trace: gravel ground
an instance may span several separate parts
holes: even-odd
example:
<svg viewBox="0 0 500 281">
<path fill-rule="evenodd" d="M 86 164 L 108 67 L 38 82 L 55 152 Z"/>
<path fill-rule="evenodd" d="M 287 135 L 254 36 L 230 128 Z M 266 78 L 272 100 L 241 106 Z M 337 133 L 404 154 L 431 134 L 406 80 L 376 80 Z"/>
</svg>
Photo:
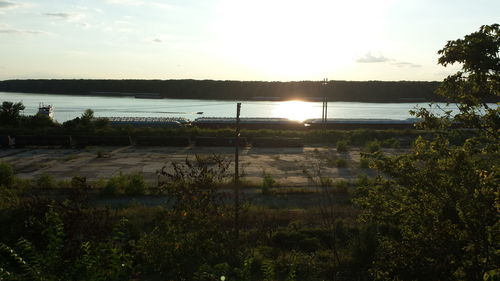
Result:
<svg viewBox="0 0 500 281">
<path fill-rule="evenodd" d="M 157 171 L 170 162 L 174 161 L 181 162 L 188 158 L 193 159 L 197 154 L 206 156 L 216 154 L 226 157 L 232 161 L 230 171 L 234 170 L 234 148 L 230 147 L 139 147 L 130 146 L 126 147 L 89 147 L 81 149 L 57 148 L 0 149 L 0 160 L 11 164 L 19 177 L 24 178 L 33 178 L 44 173 L 50 174 L 57 179 L 69 179 L 75 175 L 84 176 L 91 181 L 109 177 L 122 173 L 130 173 L 137 172 L 142 173 L 148 182 L 157 182 Z M 360 149 L 352 149 L 347 153 L 337 153 L 335 148 L 325 147 L 281 148 L 257 148 L 247 147 L 240 150 L 240 165 L 241 179 L 251 184 L 260 184 L 264 173 L 270 174 L 279 186 L 306 186 L 315 185 L 307 175 L 329 177 L 335 180 L 348 180 L 356 178 L 360 173 L 369 174 L 375 174 L 370 169 L 359 169 Z M 347 164 L 345 168 L 338 168 L 336 163 L 337 159 L 344 159 Z M 399 151 L 387 151 L 392 154 Z"/>
</svg>

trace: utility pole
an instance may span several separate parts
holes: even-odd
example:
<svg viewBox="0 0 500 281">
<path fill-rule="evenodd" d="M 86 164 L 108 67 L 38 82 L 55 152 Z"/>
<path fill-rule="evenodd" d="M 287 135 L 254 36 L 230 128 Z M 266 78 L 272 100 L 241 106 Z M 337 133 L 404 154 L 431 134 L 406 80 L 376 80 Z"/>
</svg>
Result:
<svg viewBox="0 0 500 281">
<path fill-rule="evenodd" d="M 323 96 L 322 103 L 322 112 L 321 123 L 324 124 L 325 120 L 325 99 Z"/>
<path fill-rule="evenodd" d="M 326 87 L 328 83 L 328 79 L 326 78 L 324 78 L 322 83 L 323 93 L 323 108 L 322 113 L 323 111 L 322 119 L 322 121 L 325 131 L 327 127 L 328 103 L 328 99 L 326 95 Z"/>
<path fill-rule="evenodd" d="M 235 220 L 235 230 L 236 242 L 238 245 L 239 237 L 239 211 L 240 207 L 239 196 L 239 154 L 240 132 L 240 117 L 241 103 L 237 103 L 236 123 L 235 138 L 235 174 L 234 178 L 235 192 L 234 196 Z"/>
</svg>

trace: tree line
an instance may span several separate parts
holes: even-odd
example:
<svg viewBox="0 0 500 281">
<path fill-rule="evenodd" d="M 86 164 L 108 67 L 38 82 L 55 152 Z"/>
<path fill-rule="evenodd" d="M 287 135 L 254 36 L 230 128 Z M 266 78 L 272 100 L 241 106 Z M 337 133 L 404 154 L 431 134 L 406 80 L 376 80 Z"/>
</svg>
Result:
<svg viewBox="0 0 500 281">
<path fill-rule="evenodd" d="M 9 92 L 23 92 L 53 94 L 80 95 L 101 95 L 110 96 L 133 95 L 139 93 L 153 93 L 165 98 L 175 98 L 247 100 L 259 99 L 264 100 L 303 99 L 316 100 L 325 97 L 332 101 L 381 102 L 445 101 L 444 99 L 434 93 L 441 82 L 407 81 L 330 81 L 324 84 L 320 81 L 296 81 L 288 82 L 238 81 L 198 80 L 187 79 L 183 80 L 96 80 L 74 79 L 29 79 L 27 80 L 10 80 L 0 81 L 0 91 Z"/>
</svg>

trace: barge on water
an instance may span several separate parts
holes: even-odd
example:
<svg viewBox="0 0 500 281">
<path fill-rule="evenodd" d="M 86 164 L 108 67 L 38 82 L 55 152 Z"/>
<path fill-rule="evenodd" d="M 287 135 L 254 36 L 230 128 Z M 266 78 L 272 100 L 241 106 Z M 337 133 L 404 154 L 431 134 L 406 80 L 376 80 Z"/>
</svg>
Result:
<svg viewBox="0 0 500 281">
<path fill-rule="evenodd" d="M 240 118 L 240 127 L 246 129 L 303 129 L 304 127 L 303 123 L 298 121 L 291 120 L 286 118 L 261 118 L 253 117 L 251 118 Z M 236 124 L 236 118 L 214 117 L 201 117 L 196 119 L 192 123 L 192 125 L 201 128 L 234 128 Z"/>
<path fill-rule="evenodd" d="M 324 123 L 322 119 L 318 118 L 319 119 L 308 119 L 304 121 L 304 125 L 309 128 L 314 129 L 318 129 L 322 128 L 343 130 L 358 129 L 364 128 L 365 129 L 410 129 L 415 128 L 415 124 L 416 124 L 422 120 L 418 118 L 410 118 L 402 120 L 396 119 L 355 119 L 333 118 L 328 118 Z"/>
<path fill-rule="evenodd" d="M 107 119 L 112 126 L 121 126 L 144 127 L 171 128 L 177 128 L 184 127 L 190 125 L 190 121 L 188 119 L 181 117 L 99 117 L 103 119 Z"/>
</svg>

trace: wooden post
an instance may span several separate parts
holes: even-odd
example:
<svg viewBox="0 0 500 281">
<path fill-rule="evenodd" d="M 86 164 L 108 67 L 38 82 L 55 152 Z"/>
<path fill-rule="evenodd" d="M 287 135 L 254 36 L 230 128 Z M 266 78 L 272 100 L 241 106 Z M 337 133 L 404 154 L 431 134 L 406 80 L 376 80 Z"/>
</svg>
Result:
<svg viewBox="0 0 500 281">
<path fill-rule="evenodd" d="M 240 132 L 240 115 L 241 103 L 237 103 L 236 125 L 235 136 L 235 174 L 234 178 L 235 192 L 234 196 L 235 220 L 235 231 L 236 241 L 238 244 L 239 236 L 239 211 L 240 207 L 239 198 L 239 154 Z"/>
</svg>

